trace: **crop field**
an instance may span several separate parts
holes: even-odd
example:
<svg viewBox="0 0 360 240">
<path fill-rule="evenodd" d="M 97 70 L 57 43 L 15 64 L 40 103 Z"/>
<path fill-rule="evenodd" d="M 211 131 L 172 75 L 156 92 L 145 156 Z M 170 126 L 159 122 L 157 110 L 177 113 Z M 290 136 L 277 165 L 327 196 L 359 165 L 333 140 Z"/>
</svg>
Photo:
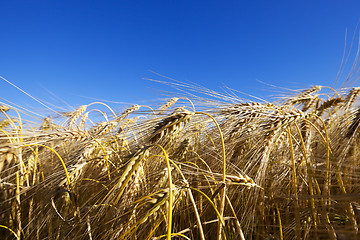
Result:
<svg viewBox="0 0 360 240">
<path fill-rule="evenodd" d="M 103 102 L 94 102 L 79 107 L 75 110 L 35 121 L 26 121 L 26 110 L 10 105 L 0 105 L 0 233 L 1 239 L 167 239 L 358 239 L 360 215 L 360 116 L 359 99 L 360 87 L 344 87 L 339 89 L 323 86 L 315 86 L 289 94 L 274 102 L 251 101 L 193 86 L 195 92 L 203 92 L 215 98 L 188 97 L 175 95 L 163 102 L 152 106 L 134 105 L 117 113 Z M 188 87 L 179 83 L 178 87 Z"/>
</svg>

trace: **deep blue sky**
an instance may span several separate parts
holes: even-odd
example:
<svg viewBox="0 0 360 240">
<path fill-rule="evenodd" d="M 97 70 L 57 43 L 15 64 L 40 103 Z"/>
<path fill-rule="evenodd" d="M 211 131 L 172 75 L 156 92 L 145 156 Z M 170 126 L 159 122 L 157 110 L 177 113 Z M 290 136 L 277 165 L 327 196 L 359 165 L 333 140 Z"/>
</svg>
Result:
<svg viewBox="0 0 360 240">
<path fill-rule="evenodd" d="M 224 84 L 232 88 L 251 94 L 263 96 L 262 89 L 269 89 L 266 85 L 260 84 L 257 79 L 277 86 L 292 88 L 305 88 L 314 84 L 333 85 L 341 60 L 345 41 L 345 30 L 348 29 L 348 45 L 360 18 L 360 0 L 339 1 L 306 1 L 302 0 L 272 1 L 266 0 L 240 1 L 230 0 L 222 1 L 166 0 L 90 1 L 65 0 L 59 1 L 10 1 L 0 0 L 0 75 L 17 85 L 34 96 L 60 106 L 66 105 L 55 99 L 51 92 L 70 104 L 76 106 L 94 101 L 80 96 L 84 96 L 121 102 L 143 104 L 146 99 L 150 100 L 159 97 L 154 89 L 169 89 L 164 86 L 144 80 L 143 78 L 160 78 L 150 71 L 154 71 L 181 81 L 191 81 L 218 91 Z M 0 79 L 0 97 L 28 106 L 37 104 Z M 268 90 L 267 95 L 275 94 Z"/>
</svg>

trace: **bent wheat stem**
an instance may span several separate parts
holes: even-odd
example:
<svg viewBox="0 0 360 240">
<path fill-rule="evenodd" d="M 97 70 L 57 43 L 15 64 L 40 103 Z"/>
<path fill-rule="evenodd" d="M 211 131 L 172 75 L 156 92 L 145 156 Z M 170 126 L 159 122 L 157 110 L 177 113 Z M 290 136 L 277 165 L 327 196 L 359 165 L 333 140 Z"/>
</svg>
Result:
<svg viewBox="0 0 360 240">
<path fill-rule="evenodd" d="M 226 178 L 226 161 L 225 144 L 222 132 L 219 125 L 215 119 L 214 117 L 207 113 L 203 112 L 195 112 L 195 114 L 202 114 L 207 116 L 211 118 L 216 126 L 220 136 L 222 147 L 223 165 L 222 180 L 225 184 Z M 223 189 L 222 189 L 220 201 L 220 215 L 222 219 L 224 211 L 225 205 L 226 187 L 225 185 Z M 219 240 L 221 239 L 222 225 L 219 221 L 218 225 L 218 229 L 217 238 Z"/>
<path fill-rule="evenodd" d="M 48 147 L 48 146 L 36 143 L 32 144 L 28 144 L 24 146 L 26 147 L 31 146 L 40 146 L 48 149 L 54 153 L 59 159 L 61 162 L 63 168 L 65 172 L 66 178 L 70 189 L 72 189 L 70 178 L 65 163 L 60 155 L 52 148 Z"/>
</svg>

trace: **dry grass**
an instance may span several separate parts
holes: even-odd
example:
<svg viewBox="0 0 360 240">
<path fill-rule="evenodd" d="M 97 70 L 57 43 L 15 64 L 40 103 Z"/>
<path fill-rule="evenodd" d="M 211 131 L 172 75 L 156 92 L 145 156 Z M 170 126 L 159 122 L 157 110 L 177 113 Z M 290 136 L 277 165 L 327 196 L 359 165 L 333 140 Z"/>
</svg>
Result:
<svg viewBox="0 0 360 240">
<path fill-rule="evenodd" d="M 150 111 L 147 106 L 134 105 L 118 115 L 110 109 L 109 115 L 93 107 L 104 103 L 93 103 L 81 106 L 75 111 L 63 114 L 56 125 L 50 117 L 29 126 L 14 106 L 0 106 L 0 235 L 4 239 L 157 239 L 165 238 L 194 239 L 359 239 L 358 222 L 360 218 L 360 133 L 360 110 L 358 106 L 358 88 L 323 91 L 328 88 L 315 86 L 296 95 L 274 103 L 243 102 L 238 99 L 227 101 L 210 101 L 197 98 L 195 107 L 202 110 L 198 112 L 187 98 L 174 98 Z M 90 117 L 90 112 L 100 112 L 106 120 L 94 123 Z M 208 94 L 216 97 L 215 91 Z"/>
</svg>

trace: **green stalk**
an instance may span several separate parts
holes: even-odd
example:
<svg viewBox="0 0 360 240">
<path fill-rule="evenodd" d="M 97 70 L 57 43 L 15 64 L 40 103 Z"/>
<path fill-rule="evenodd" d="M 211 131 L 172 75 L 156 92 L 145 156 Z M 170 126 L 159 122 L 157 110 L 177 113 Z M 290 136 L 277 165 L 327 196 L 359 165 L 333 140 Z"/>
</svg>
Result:
<svg viewBox="0 0 360 240">
<path fill-rule="evenodd" d="M 200 234 L 200 236 L 201 240 L 205 240 L 205 236 L 203 230 L 202 224 L 199 213 L 196 206 L 196 203 L 190 188 L 187 188 L 187 191 L 189 195 L 190 199 L 194 209 L 195 216 L 197 221 Z M 174 166 L 181 176 L 185 183 L 188 183 L 185 177 L 178 166 L 173 161 L 169 159 L 169 160 Z"/>
<path fill-rule="evenodd" d="M 275 203 L 276 210 L 278 218 L 279 226 L 279 228 L 280 240 L 283 240 L 283 233 L 281 217 L 278 205 L 279 204 Z"/>
<path fill-rule="evenodd" d="M 170 165 L 170 161 L 168 157 L 167 153 L 164 148 L 160 145 L 157 144 L 153 146 L 155 146 L 159 147 L 162 151 L 164 155 L 166 161 L 168 174 L 169 192 L 169 200 L 168 217 L 167 236 L 167 240 L 171 240 L 171 238 L 172 232 L 171 234 L 172 228 L 172 215 L 173 201 L 172 182 L 171 172 Z"/>
</svg>

